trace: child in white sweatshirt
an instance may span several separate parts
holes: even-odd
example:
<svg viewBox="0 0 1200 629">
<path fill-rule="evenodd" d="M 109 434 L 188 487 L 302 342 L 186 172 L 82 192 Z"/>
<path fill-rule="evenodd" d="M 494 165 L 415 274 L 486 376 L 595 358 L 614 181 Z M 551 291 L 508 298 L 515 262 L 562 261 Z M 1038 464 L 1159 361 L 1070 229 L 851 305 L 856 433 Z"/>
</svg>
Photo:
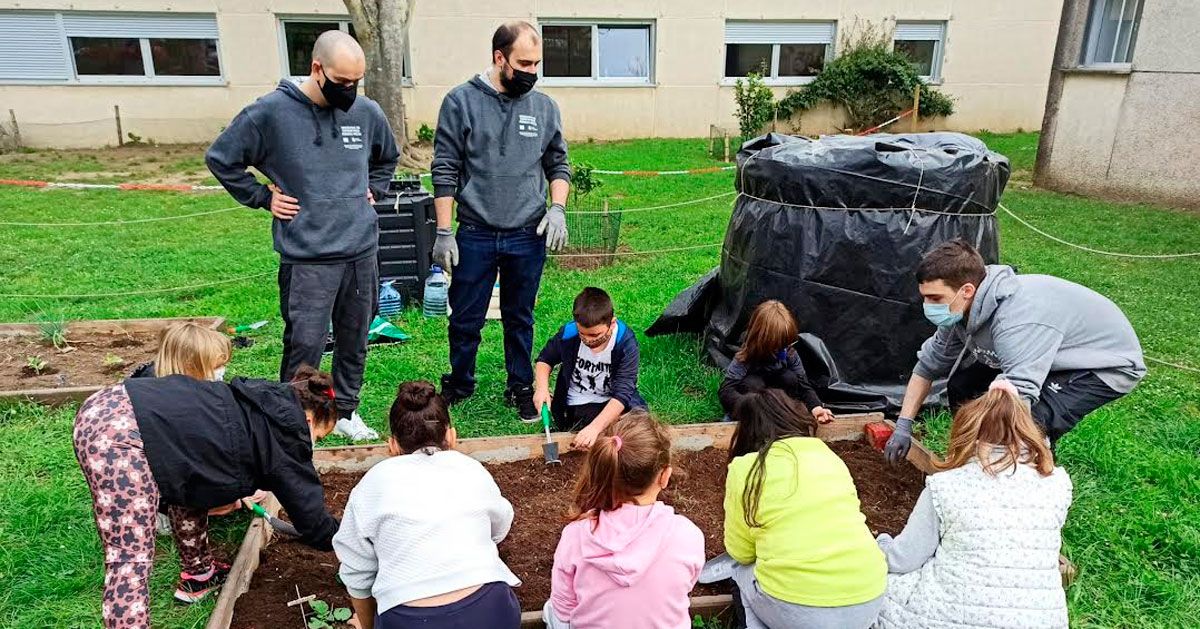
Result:
<svg viewBox="0 0 1200 629">
<path fill-rule="evenodd" d="M 427 381 L 402 383 L 390 412 L 389 458 L 373 466 L 351 493 L 333 546 L 341 563 L 340 572 L 362 629 L 394 629 L 418 626 L 428 629 L 468 627 L 518 628 L 520 623 L 520 608 L 512 587 L 522 584 L 499 557 L 496 545 L 508 534 L 514 511 L 484 467 L 477 461 L 454 450 L 457 439 L 444 400 Z"/>
</svg>

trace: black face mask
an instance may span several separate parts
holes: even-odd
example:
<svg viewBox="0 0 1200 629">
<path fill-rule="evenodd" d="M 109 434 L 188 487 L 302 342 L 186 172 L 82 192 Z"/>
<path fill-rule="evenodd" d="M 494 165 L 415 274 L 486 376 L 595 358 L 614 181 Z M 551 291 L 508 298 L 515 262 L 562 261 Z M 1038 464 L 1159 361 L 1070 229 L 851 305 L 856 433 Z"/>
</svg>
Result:
<svg viewBox="0 0 1200 629">
<path fill-rule="evenodd" d="M 519 97 L 529 92 L 534 86 L 539 76 L 535 73 L 531 73 L 518 70 L 506 61 L 505 62 L 512 71 L 512 78 L 502 73 L 500 79 L 502 85 L 508 94 L 514 97 Z"/>
<path fill-rule="evenodd" d="M 341 85 L 330 80 L 322 68 L 322 74 L 326 81 L 320 87 L 321 92 L 328 104 L 345 112 L 349 110 L 355 101 L 357 94 L 357 81 L 349 85 Z"/>
</svg>

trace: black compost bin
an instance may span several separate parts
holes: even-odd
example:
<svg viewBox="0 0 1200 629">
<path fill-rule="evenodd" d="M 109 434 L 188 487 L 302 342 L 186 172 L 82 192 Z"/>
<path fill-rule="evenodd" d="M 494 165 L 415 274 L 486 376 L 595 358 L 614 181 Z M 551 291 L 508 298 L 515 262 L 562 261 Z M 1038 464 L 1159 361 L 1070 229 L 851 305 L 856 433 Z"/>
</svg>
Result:
<svg viewBox="0 0 1200 629">
<path fill-rule="evenodd" d="M 433 205 L 433 197 L 421 185 L 418 177 L 406 177 L 393 180 L 390 184 L 388 195 L 374 204 L 379 224 L 379 273 L 382 281 L 395 280 L 394 286 L 409 303 L 420 300 L 423 284 L 431 266 L 432 248 L 436 235 L 436 218 Z"/>
<path fill-rule="evenodd" d="M 904 135 L 828 136 L 816 140 L 772 134 L 748 141 L 738 154 L 737 197 L 726 234 L 719 268 L 679 296 L 646 333 L 700 332 L 708 358 L 723 367 L 739 349 L 751 311 L 765 299 L 779 299 L 797 316 L 802 333 L 798 349 L 826 404 L 846 410 L 896 410 L 919 347 L 935 329 L 924 317 L 914 272 L 925 252 L 948 239 L 963 238 L 979 249 L 986 262 L 995 263 L 999 255 L 999 235 L 994 213 L 1009 176 L 1009 161 L 976 139 L 955 132 Z"/>
</svg>

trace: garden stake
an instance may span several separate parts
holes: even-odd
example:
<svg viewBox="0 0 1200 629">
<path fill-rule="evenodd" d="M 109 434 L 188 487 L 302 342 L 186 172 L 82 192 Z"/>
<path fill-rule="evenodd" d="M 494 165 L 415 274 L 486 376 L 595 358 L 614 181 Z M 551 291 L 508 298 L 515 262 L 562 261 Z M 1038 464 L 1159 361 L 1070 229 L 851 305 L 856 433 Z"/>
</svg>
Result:
<svg viewBox="0 0 1200 629">
<path fill-rule="evenodd" d="M 248 503 L 250 510 L 258 516 L 266 519 L 269 525 L 276 531 L 283 534 L 295 537 L 299 537 L 300 535 L 297 529 L 292 525 L 269 515 L 258 503 Z"/>
<path fill-rule="evenodd" d="M 541 412 L 543 425 L 546 437 L 546 442 L 542 446 L 544 458 L 547 465 L 561 465 L 561 461 L 558 454 L 558 444 L 552 440 L 550 433 L 550 412 L 548 404 L 543 404 Z"/>
</svg>

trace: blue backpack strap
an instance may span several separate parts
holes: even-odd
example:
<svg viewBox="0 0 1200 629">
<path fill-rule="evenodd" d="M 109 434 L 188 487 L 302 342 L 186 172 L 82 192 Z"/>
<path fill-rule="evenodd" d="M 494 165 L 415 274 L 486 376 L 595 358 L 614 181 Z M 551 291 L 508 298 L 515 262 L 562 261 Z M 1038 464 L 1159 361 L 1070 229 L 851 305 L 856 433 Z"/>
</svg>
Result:
<svg viewBox="0 0 1200 629">
<path fill-rule="evenodd" d="M 617 319 L 617 327 L 616 334 L 617 342 L 621 342 L 624 338 L 627 332 L 628 332 L 628 328 L 624 321 Z"/>
<path fill-rule="evenodd" d="M 576 322 L 572 321 L 563 326 L 562 337 L 563 340 L 569 340 L 578 336 L 578 326 Z"/>
</svg>

